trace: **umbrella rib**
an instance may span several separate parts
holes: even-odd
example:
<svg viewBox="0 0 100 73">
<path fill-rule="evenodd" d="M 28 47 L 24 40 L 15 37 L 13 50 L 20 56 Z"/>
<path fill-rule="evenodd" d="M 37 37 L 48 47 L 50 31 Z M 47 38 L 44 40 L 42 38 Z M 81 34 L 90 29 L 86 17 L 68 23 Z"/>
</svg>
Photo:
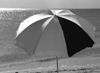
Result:
<svg viewBox="0 0 100 73">
<path fill-rule="evenodd" d="M 54 17 L 53 15 L 51 18 L 44 22 L 42 26 L 43 30 L 44 32 L 44 30 L 49 23 Z"/>
<path fill-rule="evenodd" d="M 53 15 L 52 17 L 45 22 L 44 22 L 42 26 L 43 27 L 43 31 L 47 25 L 54 17 Z M 39 42 L 41 38 L 42 34 L 40 34 L 40 36 L 36 43 L 36 45 L 33 51 L 33 54 L 35 54 L 35 50 L 36 50 Z"/>
<path fill-rule="evenodd" d="M 73 13 L 61 13 L 58 15 L 76 15 Z"/>
<path fill-rule="evenodd" d="M 35 46 L 33 50 L 33 54 L 35 54 L 35 52 L 38 46 L 38 44 L 41 38 L 42 34 L 40 34 L 39 39 L 37 41 Z"/>
<path fill-rule="evenodd" d="M 69 10 L 63 10 L 63 11 L 58 14 L 60 15 L 76 15 L 74 13 Z M 62 12 L 65 11 L 67 12 Z"/>
<path fill-rule="evenodd" d="M 59 17 L 67 19 L 75 23 L 81 27 L 82 27 L 80 24 L 75 18 L 63 16 L 59 15 Z"/>
<path fill-rule="evenodd" d="M 28 18 L 21 23 L 17 31 L 17 33 L 16 37 L 29 26 L 33 23 L 34 23 L 42 19 L 47 18 L 53 16 L 51 15 L 39 14 L 35 15 L 34 15 Z"/>
<path fill-rule="evenodd" d="M 53 19 L 54 16 L 52 16 L 52 17 L 45 22 L 44 22 L 42 26 L 43 30 L 43 32 L 49 22 Z M 33 51 L 33 54 L 35 54 L 35 49 L 36 51 L 37 47 L 42 35 L 42 33 L 41 33 L 38 40 L 37 41 L 35 47 Z"/>
</svg>

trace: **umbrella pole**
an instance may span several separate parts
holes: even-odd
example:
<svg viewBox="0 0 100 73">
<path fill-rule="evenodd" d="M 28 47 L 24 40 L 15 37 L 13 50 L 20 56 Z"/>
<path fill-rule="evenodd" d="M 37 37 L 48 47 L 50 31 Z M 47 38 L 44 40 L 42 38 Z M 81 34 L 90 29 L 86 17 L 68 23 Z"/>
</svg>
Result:
<svg viewBox="0 0 100 73">
<path fill-rule="evenodd" d="M 59 73 L 59 69 L 58 62 L 58 57 L 56 57 L 56 63 L 57 69 L 57 73 Z"/>
</svg>

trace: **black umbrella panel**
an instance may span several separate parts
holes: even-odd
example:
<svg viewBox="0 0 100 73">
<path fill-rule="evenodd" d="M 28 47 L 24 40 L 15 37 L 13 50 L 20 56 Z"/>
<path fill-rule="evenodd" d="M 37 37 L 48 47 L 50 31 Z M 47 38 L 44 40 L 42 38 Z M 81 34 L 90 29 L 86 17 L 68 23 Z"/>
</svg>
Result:
<svg viewBox="0 0 100 73">
<path fill-rule="evenodd" d="M 16 45 L 24 49 L 27 53 L 31 55 L 35 55 L 41 57 L 51 57 L 56 56 L 60 57 L 64 56 L 71 57 L 76 53 L 88 47 L 92 47 L 94 43 L 93 39 L 89 35 L 85 30 L 76 23 L 72 21 L 62 17 L 58 15 L 52 15 L 47 17 L 46 17 L 39 20 L 35 22 L 30 24 L 30 26 L 29 26 L 22 31 L 16 38 Z M 31 21 L 33 21 L 36 19 L 31 19 Z M 44 24 L 44 28 L 43 26 Z M 81 23 L 80 24 L 81 26 Z"/>
<path fill-rule="evenodd" d="M 63 18 L 57 16 L 58 19 L 62 28 L 64 35 L 67 47 L 69 57 L 73 56 L 74 54 L 86 48 L 91 47 L 93 46 L 94 42 L 88 34 L 79 26 L 75 23 L 69 20 L 67 20 Z"/>
</svg>

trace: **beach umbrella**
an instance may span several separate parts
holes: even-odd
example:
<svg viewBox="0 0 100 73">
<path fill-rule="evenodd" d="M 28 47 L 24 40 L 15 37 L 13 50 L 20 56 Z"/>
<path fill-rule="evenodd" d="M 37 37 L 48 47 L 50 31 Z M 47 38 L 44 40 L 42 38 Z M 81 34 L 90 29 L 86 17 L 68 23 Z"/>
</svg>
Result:
<svg viewBox="0 0 100 73">
<path fill-rule="evenodd" d="M 33 55 L 37 57 L 71 57 L 78 52 L 88 47 L 92 47 L 93 46 L 95 42 L 94 41 L 94 26 L 84 19 L 77 15 L 73 13 L 69 10 L 58 9 L 52 9 L 36 14 L 35 14 L 29 17 L 23 21 L 21 23 L 16 33 L 16 46 L 17 46 L 25 50 L 29 55 Z"/>
</svg>

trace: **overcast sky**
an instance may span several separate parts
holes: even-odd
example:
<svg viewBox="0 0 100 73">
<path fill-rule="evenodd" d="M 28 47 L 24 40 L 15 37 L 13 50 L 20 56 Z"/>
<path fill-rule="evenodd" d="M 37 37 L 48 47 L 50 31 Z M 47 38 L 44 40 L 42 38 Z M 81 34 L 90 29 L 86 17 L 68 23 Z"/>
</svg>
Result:
<svg viewBox="0 0 100 73">
<path fill-rule="evenodd" d="M 44 7 L 57 8 L 100 8 L 100 0 L 0 0 L 0 8 L 10 8 L 8 7 L 13 8 L 39 8 L 43 7 L 44 9 Z"/>
</svg>

